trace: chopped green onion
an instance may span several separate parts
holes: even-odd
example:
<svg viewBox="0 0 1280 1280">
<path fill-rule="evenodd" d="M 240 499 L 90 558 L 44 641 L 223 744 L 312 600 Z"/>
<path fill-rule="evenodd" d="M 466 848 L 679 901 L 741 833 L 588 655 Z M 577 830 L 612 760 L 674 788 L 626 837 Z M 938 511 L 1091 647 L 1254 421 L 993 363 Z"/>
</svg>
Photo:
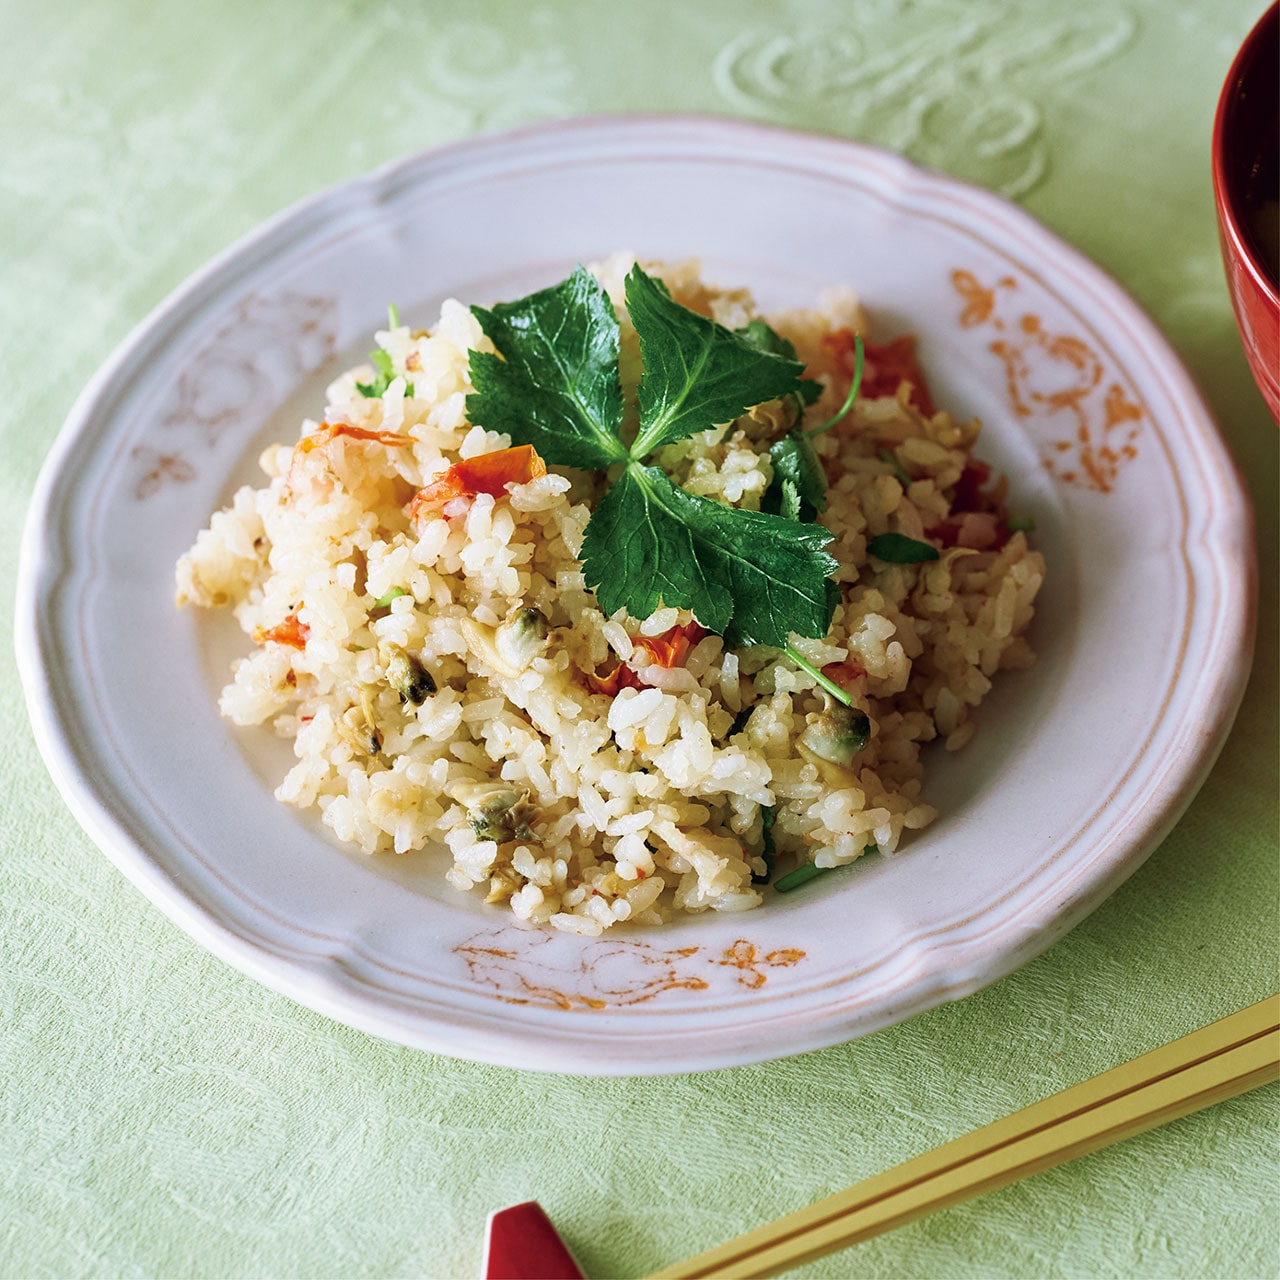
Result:
<svg viewBox="0 0 1280 1280">
<path fill-rule="evenodd" d="M 388 317 L 390 329 L 396 329 L 400 327 L 400 323 L 398 313 L 398 309 L 394 303 L 388 303 Z"/>
<path fill-rule="evenodd" d="M 812 879 L 833 869 L 820 867 L 815 864 L 809 863 L 794 870 L 776 881 L 774 887 L 779 892 L 789 892 L 800 887 Z"/>
<path fill-rule="evenodd" d="M 905 490 L 912 482 L 912 478 L 893 451 L 884 446 L 877 450 L 877 456 L 884 462 L 891 466 L 895 477 Z"/>
<path fill-rule="evenodd" d="M 372 608 L 387 608 L 394 599 L 410 594 L 407 590 L 401 587 L 393 587 L 387 593 L 375 600 Z"/>
<path fill-rule="evenodd" d="M 1007 522 L 1007 526 L 1011 532 L 1033 532 L 1036 528 L 1036 523 L 1033 517 L 1028 516 L 1011 518 Z"/>
<path fill-rule="evenodd" d="M 359 393 L 367 398 L 377 398 L 383 396 L 396 376 L 391 356 L 385 349 L 379 348 L 370 353 L 370 361 L 378 371 L 378 377 L 371 383 L 356 383 L 356 388 Z M 405 397 L 412 397 L 414 393 L 413 383 L 405 381 Z"/>
<path fill-rule="evenodd" d="M 794 870 L 776 881 L 774 887 L 778 892 L 789 892 L 800 887 L 815 878 L 825 873 L 839 868 L 820 867 L 813 863 L 809 863 Z M 864 846 L 863 855 L 879 852 L 877 844 L 873 842 Z"/>
<path fill-rule="evenodd" d="M 895 564 L 911 564 L 939 560 L 939 551 L 931 545 L 899 533 L 891 532 L 877 535 L 869 540 L 867 547 L 869 553 L 882 561 Z"/>
<path fill-rule="evenodd" d="M 763 875 L 752 874 L 752 884 L 767 884 L 773 871 L 773 861 L 776 854 L 776 848 L 772 833 L 776 817 L 776 806 L 761 806 L 762 826 L 762 847 L 760 855 L 766 863 L 766 869 Z"/>
</svg>

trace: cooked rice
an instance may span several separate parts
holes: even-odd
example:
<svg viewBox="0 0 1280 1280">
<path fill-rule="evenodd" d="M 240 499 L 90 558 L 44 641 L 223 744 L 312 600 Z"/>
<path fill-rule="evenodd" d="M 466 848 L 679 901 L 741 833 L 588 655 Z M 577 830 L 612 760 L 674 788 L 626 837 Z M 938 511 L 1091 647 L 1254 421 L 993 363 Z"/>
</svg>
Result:
<svg viewBox="0 0 1280 1280">
<path fill-rule="evenodd" d="M 411 436 L 412 448 L 343 436 L 269 448 L 260 459 L 270 484 L 241 489 L 177 565 L 178 602 L 228 606 L 259 647 L 237 663 L 219 706 L 238 725 L 268 724 L 293 741 L 297 760 L 275 793 L 288 804 L 317 807 L 336 836 L 369 854 L 399 854 L 442 842 L 453 854 L 447 880 L 532 921 L 591 936 L 623 920 L 654 925 L 681 911 L 739 911 L 761 905 L 765 807 L 774 806 L 778 860 L 845 865 L 875 845 L 886 855 L 937 815 L 922 796 L 921 746 L 939 737 L 950 750 L 965 745 L 996 670 L 1029 665 L 1033 655 L 1024 637 L 1045 567 L 1020 531 L 992 550 L 951 549 L 924 566 L 870 563 L 867 539 L 892 530 L 920 539 L 945 516 L 980 427 L 939 412 L 927 418 L 900 394 L 859 401 L 845 424 L 814 441 L 832 479 L 826 515 L 843 595 L 826 638 L 793 643 L 814 666 L 848 663 L 855 705 L 871 718 L 871 742 L 844 768 L 798 749 L 798 738 L 828 700 L 810 676 L 768 647 L 728 651 L 715 634 L 696 641 L 682 665 L 662 667 L 636 639 L 661 636 L 692 615 L 665 607 L 646 620 L 601 613 L 577 558 L 600 479 L 558 470 L 509 489 L 509 497 L 455 498 L 438 518 L 412 523 L 405 507 L 416 490 L 453 464 L 512 443 L 467 421 L 468 351 L 493 349 L 466 306 L 449 300 L 430 332 L 398 328 L 376 334 L 400 374 L 379 399 L 356 390 L 373 372 L 365 365 L 329 386 L 324 422 Z M 776 401 L 731 424 L 662 449 L 659 462 L 690 492 L 756 510 L 772 476 L 768 447 L 789 425 Z M 867 331 L 858 301 L 848 292 L 827 298 L 825 309 L 772 318 L 825 389 L 809 421 L 821 421 L 839 408 L 849 380 L 821 339 L 839 327 Z M 695 264 L 652 265 L 677 300 L 734 328 L 756 316 L 749 294 L 704 286 Z M 538 608 L 553 627 L 546 648 L 525 667 L 495 661 L 494 629 L 525 607 Z M 477 784 L 507 783 L 529 820 L 515 839 L 489 839 L 475 819 Z M 396 647 L 420 660 L 438 689 L 417 706 L 402 701 L 386 670 Z M 596 269 L 623 316 L 623 382 L 639 378 L 639 347 L 622 311 L 622 280 L 632 260 L 621 256 Z M 591 684 L 620 663 L 631 665 L 637 685 L 610 696 Z M 306 647 L 272 641 L 269 633 L 294 614 Z"/>
</svg>

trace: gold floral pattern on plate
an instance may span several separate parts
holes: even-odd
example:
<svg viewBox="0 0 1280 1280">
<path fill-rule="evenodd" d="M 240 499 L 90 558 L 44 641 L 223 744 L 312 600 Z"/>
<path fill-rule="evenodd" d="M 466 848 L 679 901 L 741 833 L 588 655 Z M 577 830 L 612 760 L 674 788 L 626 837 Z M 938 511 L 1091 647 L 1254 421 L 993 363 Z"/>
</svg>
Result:
<svg viewBox="0 0 1280 1280">
<path fill-rule="evenodd" d="M 239 302 L 231 314 L 182 367 L 158 424 L 213 447 L 226 431 L 247 428 L 261 421 L 263 406 L 273 407 L 280 398 L 280 387 L 292 385 L 333 359 L 337 344 L 337 303 L 332 297 L 286 292 L 273 296 L 252 293 Z M 139 446 L 132 452 L 140 468 L 133 495 L 141 502 L 170 483 L 188 483 L 196 476 L 196 465 L 180 449 Z"/>
<path fill-rule="evenodd" d="M 508 926 L 477 933 L 452 950 L 466 962 L 472 978 L 495 998 L 511 1004 L 539 1004 L 563 1010 L 601 1011 L 640 1004 L 676 990 L 705 991 L 731 983 L 750 993 L 766 986 L 771 970 L 798 965 L 807 952 L 791 948 L 766 950 L 743 938 L 722 949 L 714 946 L 664 947 L 637 938 L 603 939 L 586 943 L 557 934 Z"/>
<path fill-rule="evenodd" d="M 987 349 L 1003 363 L 1008 404 L 1017 419 L 1064 421 L 1067 433 L 1047 442 L 1042 465 L 1064 484 L 1105 494 L 1113 491 L 1121 468 L 1138 455 L 1136 443 L 1147 415 L 1145 408 L 1130 394 L 1093 345 L 1074 334 L 1054 332 L 1039 315 L 1018 305 L 1018 279 L 1004 274 L 988 287 L 967 269 L 952 270 L 951 282 L 964 304 L 958 320 L 963 329 L 989 328 L 993 335 Z"/>
</svg>

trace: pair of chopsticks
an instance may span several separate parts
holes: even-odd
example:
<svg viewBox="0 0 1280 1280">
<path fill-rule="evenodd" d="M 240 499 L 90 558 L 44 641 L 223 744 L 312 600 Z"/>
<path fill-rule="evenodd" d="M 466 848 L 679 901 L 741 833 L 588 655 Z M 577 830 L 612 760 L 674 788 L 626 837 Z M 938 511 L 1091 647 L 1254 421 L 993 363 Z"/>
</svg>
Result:
<svg viewBox="0 0 1280 1280">
<path fill-rule="evenodd" d="M 770 1276 L 863 1241 L 922 1216 L 1050 1168 L 1280 1078 L 1280 996 L 1274 996 L 1237 1013 L 763 1227 L 654 1274 L 649 1280 L 693 1280 L 711 1276 L 743 1278 Z"/>
</svg>

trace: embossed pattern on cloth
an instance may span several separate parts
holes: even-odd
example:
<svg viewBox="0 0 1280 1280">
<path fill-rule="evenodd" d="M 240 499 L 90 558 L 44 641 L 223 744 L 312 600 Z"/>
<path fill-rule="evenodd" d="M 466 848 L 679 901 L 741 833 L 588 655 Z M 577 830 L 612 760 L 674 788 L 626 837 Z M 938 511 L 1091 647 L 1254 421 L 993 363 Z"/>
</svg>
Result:
<svg viewBox="0 0 1280 1280">
<path fill-rule="evenodd" d="M 799 24 L 794 33 L 762 28 L 749 29 L 723 46 L 714 65 L 717 88 L 739 110 L 810 127 L 829 127 L 833 113 L 852 134 L 871 137 L 923 164 L 944 169 L 1008 196 L 1022 197 L 1041 184 L 1048 173 L 1050 148 L 1045 121 L 1048 100 L 1120 57 L 1137 36 L 1137 19 L 1129 7 L 1055 13 L 1028 32 L 1004 6 L 928 4 L 897 7 L 895 39 L 885 40 L 885 13 L 881 6 L 852 6 L 831 25 Z"/>
<path fill-rule="evenodd" d="M 1153 858 L 1098 911 L 1036 962 L 991 989 L 860 1042 L 769 1065 L 639 1082 L 535 1075 L 401 1049 L 315 1016 L 214 960 L 147 903 L 85 838 L 59 798 L 32 741 L 9 648 L 0 658 L 0 937 L 0 1276 L 461 1276 L 478 1274 L 484 1215 L 498 1205 L 538 1198 L 590 1275 L 637 1276 L 818 1198 L 1265 996 L 1276 971 L 1277 437 L 1239 352 L 1216 243 L 1207 163 L 1212 109 L 1233 54 L 1264 0 L 1108 3 L 788 0 L 772 8 L 719 0 L 627 6 L 556 0 L 538 6 L 217 1 L 203 6 L 16 0 L 3 23 L 9 68 L 0 127 L 0 360 L 12 389 L 0 425 L 0 561 L 15 565 L 22 514 L 42 458 L 76 394 L 135 322 L 213 254 L 296 198 L 418 148 L 557 115 L 618 111 L 727 113 L 877 142 L 1014 198 L 1122 280 L 1187 358 L 1254 488 L 1262 586 L 1258 656 L 1241 717 L 1208 784 Z M 806 1267 L 804 1277 L 1263 1276 L 1280 1272 L 1275 1166 L 1280 1094 L 1273 1086 Z M 180 484 L 206 448 L 196 419 L 221 410 L 175 388 L 173 446 L 131 461 L 138 486 Z M 747 949 L 681 959 L 675 977 L 732 984 L 804 970 Z M 1140 451 L 1155 434 L 1136 417 L 1114 431 Z M 13 633 L 12 569 L 0 594 L 0 628 Z M 1104 733 L 1113 708 L 1081 708 Z M 997 290 L 1018 334 L 1016 295 Z M 983 375 L 1005 378 L 999 355 Z"/>
</svg>

